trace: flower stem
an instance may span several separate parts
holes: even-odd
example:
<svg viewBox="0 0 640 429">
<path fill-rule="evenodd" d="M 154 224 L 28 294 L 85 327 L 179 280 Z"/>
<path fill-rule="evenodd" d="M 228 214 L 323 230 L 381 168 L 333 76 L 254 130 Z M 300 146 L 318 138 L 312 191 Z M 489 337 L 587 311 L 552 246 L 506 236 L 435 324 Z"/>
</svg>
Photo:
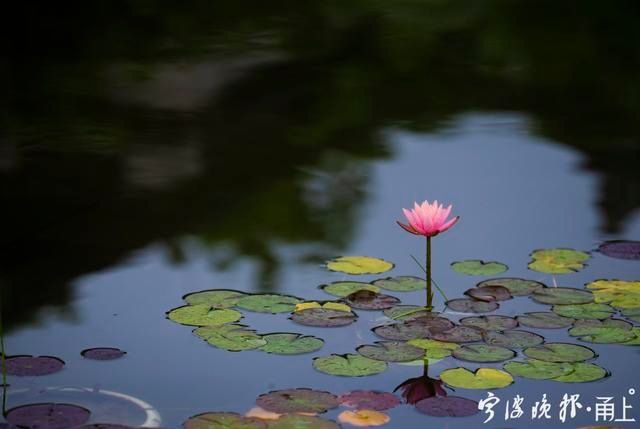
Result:
<svg viewBox="0 0 640 429">
<path fill-rule="evenodd" d="M 433 309 L 432 301 L 433 299 L 432 286 L 432 282 L 431 277 L 432 279 L 431 266 L 431 237 L 427 236 L 426 239 L 426 288 L 427 298 L 426 307 L 429 312 Z"/>
</svg>

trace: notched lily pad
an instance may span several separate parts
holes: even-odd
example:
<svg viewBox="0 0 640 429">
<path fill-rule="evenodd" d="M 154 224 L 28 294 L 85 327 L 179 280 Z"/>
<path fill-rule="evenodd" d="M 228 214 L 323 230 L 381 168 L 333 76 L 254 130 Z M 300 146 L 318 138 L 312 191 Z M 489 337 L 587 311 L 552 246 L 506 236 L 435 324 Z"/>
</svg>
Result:
<svg viewBox="0 0 640 429">
<path fill-rule="evenodd" d="M 292 355 L 310 353 L 321 349 L 324 343 L 322 339 L 312 336 L 306 336 L 302 334 L 294 333 L 272 333 L 261 336 L 266 341 L 265 345 L 259 348 L 259 350 L 269 353 L 285 355 Z"/>
<path fill-rule="evenodd" d="M 444 370 L 440 375 L 441 380 L 450 386 L 459 388 L 472 389 L 495 389 L 505 387 L 513 383 L 513 379 L 509 373 L 492 368 L 480 368 L 473 372 L 465 368 L 453 368 Z"/>
<path fill-rule="evenodd" d="M 506 287 L 502 286 L 492 286 L 491 285 L 487 286 L 470 288 L 464 294 L 474 299 L 481 301 L 489 302 L 494 301 L 503 301 L 508 300 L 513 298 L 510 292 Z"/>
<path fill-rule="evenodd" d="M 587 304 L 581 304 L 557 305 L 553 306 L 552 311 L 561 316 L 577 319 L 592 319 L 603 320 L 612 317 L 616 312 L 616 310 L 607 304 L 589 303 Z"/>
<path fill-rule="evenodd" d="M 518 349 L 536 346 L 544 342 L 544 338 L 537 334 L 531 332 L 520 330 L 510 330 L 506 331 L 485 331 L 483 334 L 483 339 L 488 345 L 500 346 L 514 349 Z"/>
<path fill-rule="evenodd" d="M 453 356 L 457 359 L 472 362 L 485 363 L 500 362 L 511 359 L 517 354 L 512 350 L 504 347 L 479 344 L 472 344 L 463 346 L 453 351 Z"/>
<path fill-rule="evenodd" d="M 281 414 L 292 413 L 305 413 L 316 414 L 323 413 L 331 409 L 338 407 L 339 403 L 338 397 L 328 392 L 302 388 L 290 389 L 274 391 L 261 395 L 256 399 L 256 404 L 262 408 L 269 411 Z"/>
<path fill-rule="evenodd" d="M 564 274 L 576 272 L 584 268 L 586 262 L 590 257 L 590 253 L 574 250 L 575 249 L 555 248 L 553 249 L 543 249 L 534 251 L 531 255 L 532 260 L 528 265 L 529 269 L 540 272 L 551 274 Z"/>
<path fill-rule="evenodd" d="M 504 364 L 503 368 L 512 375 L 537 380 L 547 380 L 562 376 L 568 375 L 574 371 L 573 365 L 569 363 L 561 363 L 547 362 L 534 359 L 528 359 L 523 362 L 515 361 Z"/>
<path fill-rule="evenodd" d="M 587 284 L 586 288 L 593 291 L 596 303 L 607 303 L 617 308 L 624 309 L 636 308 L 640 307 L 640 281 L 606 280 L 598 280 Z"/>
<path fill-rule="evenodd" d="M 436 333 L 448 330 L 456 326 L 449 320 L 442 317 L 421 317 L 401 323 L 397 323 L 388 325 L 383 325 L 373 328 L 372 331 L 378 336 L 385 339 L 394 340 L 408 340 L 420 338 L 426 338 L 430 337 Z"/>
<path fill-rule="evenodd" d="M 614 240 L 616 241 L 608 241 L 601 244 L 598 249 L 599 252 L 605 255 L 613 258 L 631 260 L 640 260 L 640 241 Z"/>
<path fill-rule="evenodd" d="M 439 341 L 457 343 L 461 343 L 481 341 L 483 338 L 483 331 L 477 328 L 466 326 L 454 326 L 453 328 L 443 331 L 433 333 L 430 337 L 431 338 Z"/>
<path fill-rule="evenodd" d="M 391 341 L 380 341 L 372 345 L 364 345 L 360 346 L 355 350 L 361 355 L 371 359 L 389 362 L 407 362 L 422 358 L 425 352 L 420 348 L 410 345 L 405 342 Z"/>
<path fill-rule="evenodd" d="M 396 292 L 410 292 L 425 289 L 426 287 L 426 280 L 417 277 L 407 276 L 397 276 L 373 281 L 372 284 L 383 289 Z"/>
<path fill-rule="evenodd" d="M 14 376 L 42 376 L 52 374 L 60 371 L 65 367 L 65 362 L 57 357 L 49 356 L 40 356 L 38 357 L 27 355 L 8 356 L 5 361 L 6 369 L 6 374 Z"/>
<path fill-rule="evenodd" d="M 526 296 L 542 288 L 546 288 L 546 285 L 540 282 L 526 279 L 506 277 L 504 278 L 496 278 L 483 281 L 477 284 L 476 287 L 497 286 L 501 286 L 507 288 L 510 292 L 512 296 Z"/>
<path fill-rule="evenodd" d="M 434 312 L 427 310 L 424 306 L 404 305 L 398 305 L 391 308 L 383 310 L 384 315 L 389 318 L 394 320 L 405 321 L 413 319 L 424 316 L 431 316 L 436 317 L 439 313 Z"/>
<path fill-rule="evenodd" d="M 496 330 L 498 331 L 514 329 L 518 326 L 518 321 L 511 317 L 499 315 L 490 315 L 488 316 L 479 316 L 467 317 L 460 320 L 460 324 L 484 330 Z"/>
<path fill-rule="evenodd" d="M 84 358 L 103 361 L 117 359 L 122 357 L 126 355 L 126 352 L 118 348 L 106 347 L 101 347 L 97 348 L 91 348 L 83 350 L 81 354 Z"/>
<path fill-rule="evenodd" d="M 551 379 L 555 381 L 570 383 L 587 382 L 596 381 L 608 376 L 608 372 L 600 366 L 589 363 L 572 363 L 573 371 L 566 375 L 561 376 Z"/>
<path fill-rule="evenodd" d="M 304 300 L 293 296 L 274 294 L 256 294 L 252 295 L 248 295 L 241 298 L 236 303 L 237 307 L 250 311 L 264 313 L 269 313 L 273 314 L 291 312 L 295 310 L 295 305 L 304 302 Z"/>
<path fill-rule="evenodd" d="M 349 312 L 351 312 L 351 307 L 343 302 L 337 301 L 310 301 L 296 304 L 295 310 L 296 312 L 312 308 L 319 308 Z"/>
<path fill-rule="evenodd" d="M 326 374 L 338 376 L 357 377 L 372 375 L 383 372 L 387 367 L 387 363 L 382 361 L 371 359 L 360 355 L 350 354 L 341 355 L 333 354 L 325 357 L 318 357 L 313 360 L 313 365 L 315 369 Z"/>
<path fill-rule="evenodd" d="M 385 392 L 366 390 L 355 390 L 339 396 L 339 402 L 344 406 L 357 409 L 368 409 L 382 411 L 393 408 L 400 404 L 400 399 L 395 395 L 391 393 Z"/>
<path fill-rule="evenodd" d="M 522 315 L 515 317 L 521 325 L 534 328 L 549 329 L 567 328 L 573 324 L 574 319 L 561 316 L 553 312 L 529 312 Z"/>
<path fill-rule="evenodd" d="M 445 358 L 452 355 L 452 352 L 460 347 L 460 345 L 455 343 L 441 341 L 429 339 L 415 339 L 408 341 L 408 344 L 422 349 L 426 352 L 424 358 L 432 360 L 437 360 Z"/>
<path fill-rule="evenodd" d="M 257 418 L 242 416 L 236 413 L 224 412 L 209 412 L 190 417 L 188 420 L 183 423 L 183 428 L 186 429 L 266 429 L 267 425 L 265 422 Z"/>
<path fill-rule="evenodd" d="M 346 301 L 351 307 L 362 310 L 382 310 L 391 308 L 400 303 L 400 299 L 389 295 L 381 294 L 367 290 L 360 290 L 348 295 L 345 299 Z"/>
<path fill-rule="evenodd" d="M 231 325 L 211 326 L 201 327 L 195 330 L 194 334 L 216 347 L 230 351 L 239 351 L 255 349 L 263 346 L 268 343 L 258 334 L 244 325 L 233 324 Z"/>
<path fill-rule="evenodd" d="M 380 292 L 380 288 L 369 283 L 349 281 L 340 281 L 324 285 L 321 285 L 320 288 L 325 292 L 335 296 L 343 298 L 348 296 L 358 291 L 365 290 L 373 292 L 378 293 Z"/>
<path fill-rule="evenodd" d="M 394 266 L 394 264 L 378 258 L 363 256 L 344 256 L 333 259 L 327 262 L 326 267 L 332 271 L 342 272 L 348 274 L 358 275 L 363 274 L 379 274 L 391 270 Z"/>
<path fill-rule="evenodd" d="M 244 292 L 224 289 L 214 289 L 210 290 L 207 290 L 195 292 L 183 296 L 183 300 L 190 305 L 206 304 L 211 308 L 230 308 L 235 306 L 240 298 L 246 295 Z"/>
<path fill-rule="evenodd" d="M 594 302 L 594 297 L 592 293 L 588 291 L 574 288 L 560 287 L 555 288 L 550 288 L 540 289 L 531 294 L 531 298 L 538 303 L 556 305 L 579 304 L 584 304 Z"/>
<path fill-rule="evenodd" d="M 468 313 L 486 313 L 494 311 L 499 308 L 498 303 L 494 301 L 490 302 L 480 301 L 472 299 L 462 298 L 456 298 L 458 299 L 453 299 L 446 302 L 446 306 L 452 310 L 457 312 Z"/>
<path fill-rule="evenodd" d="M 85 408 L 71 404 L 43 403 L 19 406 L 8 410 L 5 416 L 7 422 L 18 427 L 29 428 L 65 429 L 81 425 L 88 421 L 90 417 L 90 411 Z"/>
<path fill-rule="evenodd" d="M 276 420 L 272 420 L 268 422 L 268 429 L 340 429 L 340 426 L 334 421 L 320 418 L 320 417 L 295 414 L 287 414 L 280 417 Z"/>
<path fill-rule="evenodd" d="M 596 353 L 590 348 L 579 345 L 567 343 L 547 343 L 538 346 L 527 348 L 523 351 L 523 354 L 528 357 L 540 361 L 559 363 L 572 363 L 585 361 L 596 357 Z"/>
<path fill-rule="evenodd" d="M 482 260 L 466 260 L 464 261 L 456 261 L 451 264 L 451 268 L 456 272 L 469 275 L 495 275 L 507 271 L 508 267 L 502 263 L 494 261 L 486 262 Z"/>
<path fill-rule="evenodd" d="M 601 343 L 605 344 L 618 343 L 623 343 L 635 339 L 636 335 L 632 329 L 634 325 L 620 319 L 608 319 L 604 321 L 589 319 L 577 320 L 569 331 L 569 336 L 578 337 L 582 341 L 594 343 Z"/>
<path fill-rule="evenodd" d="M 167 318 L 179 324 L 190 326 L 216 326 L 236 322 L 242 318 L 242 314 L 236 310 L 228 309 L 219 309 L 210 307 L 208 304 L 200 304 L 196 305 L 189 305 L 176 308 L 167 312 Z"/>
<path fill-rule="evenodd" d="M 473 415 L 479 412 L 478 405 L 476 401 L 470 399 L 454 396 L 433 396 L 419 401 L 415 405 L 417 410 L 424 414 L 435 417 L 465 417 Z"/>
<path fill-rule="evenodd" d="M 301 325 L 320 327 L 336 327 L 345 326 L 355 322 L 357 319 L 357 315 L 351 311 L 347 312 L 340 310 L 335 310 L 323 308 L 310 308 L 303 310 L 294 312 L 289 319 Z"/>
</svg>

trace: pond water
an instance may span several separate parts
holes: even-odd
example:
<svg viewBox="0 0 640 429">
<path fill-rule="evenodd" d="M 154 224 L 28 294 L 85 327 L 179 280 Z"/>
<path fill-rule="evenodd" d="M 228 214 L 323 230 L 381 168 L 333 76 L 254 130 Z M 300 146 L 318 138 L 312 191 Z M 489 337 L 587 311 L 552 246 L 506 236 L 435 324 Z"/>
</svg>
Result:
<svg viewBox="0 0 640 429">
<path fill-rule="evenodd" d="M 37 59 L 17 50 L 34 44 L 30 37 L 16 39 L 10 63 L 15 74 L 2 137 L 3 199 L 7 201 L 2 268 L 2 311 L 7 355 L 56 356 L 67 363 L 62 371 L 39 377 L 9 376 L 5 408 L 44 402 L 74 403 L 92 410 L 91 421 L 177 429 L 188 417 L 210 411 L 247 413 L 261 394 L 280 389 L 309 388 L 340 394 L 355 390 L 393 391 L 402 381 L 422 375 L 423 366 L 391 363 L 383 373 L 362 377 L 338 377 L 315 370 L 313 357 L 352 353 L 359 346 L 381 340 L 370 329 L 389 321 L 381 311 L 355 311 L 359 317 L 355 324 L 335 329 L 293 324 L 287 313 L 273 315 L 244 311 L 241 323 L 261 332 L 299 332 L 326 340 L 321 350 L 289 357 L 252 350 L 232 352 L 210 346 L 192 333 L 193 328 L 167 320 L 166 312 L 183 304 L 183 295 L 208 288 L 291 295 L 312 301 L 336 299 L 317 286 L 340 281 L 372 281 L 382 277 L 424 275 L 411 256 L 424 259 L 424 240 L 398 228 L 403 208 L 426 199 L 451 203 L 460 222 L 433 240 L 433 277 L 451 300 L 489 277 L 521 277 L 553 286 L 580 288 L 597 279 L 640 280 L 640 261 L 611 258 L 596 251 L 602 241 L 640 239 L 637 98 L 632 96 L 637 63 L 622 61 L 638 49 L 625 44 L 624 24 L 638 11 L 588 10 L 584 19 L 595 26 L 584 34 L 562 30 L 581 27 L 573 21 L 558 23 L 548 10 L 533 8 L 539 26 L 558 36 L 555 45 L 542 55 L 537 32 L 517 10 L 497 2 L 485 10 L 464 10 L 457 1 L 429 9 L 402 4 L 388 10 L 364 5 L 359 12 L 333 5 L 324 10 L 254 11 L 250 20 L 228 5 L 219 15 L 199 7 L 151 12 L 133 8 L 123 11 L 122 41 L 137 42 L 128 48 L 64 18 L 56 18 L 88 41 Z M 557 407 L 564 394 L 579 394 L 584 407 L 564 427 L 594 424 L 597 397 L 612 396 L 620 419 L 625 396 L 628 418 L 640 419 L 640 378 L 634 365 L 640 351 L 631 345 L 582 343 L 562 329 L 523 328 L 544 336 L 547 342 L 570 342 L 591 347 L 610 376 L 590 383 L 565 383 L 516 377 L 508 387 L 496 389 L 447 389 L 449 394 L 480 401 L 493 391 L 501 400 L 490 423 L 484 413 L 459 418 L 426 416 L 407 403 L 388 410 L 388 428 L 538 427 L 560 424 Z M 527 269 L 533 250 L 562 247 L 592 252 L 586 266 L 575 273 L 553 275 Z M 394 262 L 394 269 L 383 274 L 355 276 L 327 270 L 324 262 L 339 255 L 367 255 Z M 451 269 L 451 262 L 472 259 L 503 262 L 509 270 L 493 276 L 464 275 Z M 525 296 L 502 302 L 497 314 L 512 316 L 551 308 Z M 502 369 L 503 363 L 476 364 L 447 357 L 428 366 L 432 378 L 453 367 Z M 92 347 L 118 347 L 128 354 L 111 362 L 85 359 L 79 352 Z M 531 418 L 530 407 L 545 394 L 552 407 L 550 420 Z M 525 415 L 505 421 L 505 402 L 523 396 Z M 390 293 L 406 304 L 424 305 L 424 291 Z M 443 297 L 436 293 L 435 308 L 454 321 L 469 315 L 445 310 Z M 38 49 L 69 43 L 64 37 L 42 42 Z M 587 62 L 589 69 L 581 79 L 567 79 Z M 347 408 L 339 407 L 320 416 L 334 420 Z M 596 54 L 605 46 L 617 46 L 623 53 Z M 133 30 L 141 21 L 150 25 L 148 35 Z M 597 71 L 609 79 L 596 91 Z M 38 21 L 40 36 L 47 35 L 48 26 Z M 409 24 L 429 29 L 423 36 Z M 637 423 L 607 422 L 625 428 Z M 319 31 L 305 33 L 303 22 Z M 451 58 L 448 48 L 465 55 Z M 96 16 L 81 10 L 88 22 Z M 437 24 L 427 12 L 442 18 Z"/>
</svg>

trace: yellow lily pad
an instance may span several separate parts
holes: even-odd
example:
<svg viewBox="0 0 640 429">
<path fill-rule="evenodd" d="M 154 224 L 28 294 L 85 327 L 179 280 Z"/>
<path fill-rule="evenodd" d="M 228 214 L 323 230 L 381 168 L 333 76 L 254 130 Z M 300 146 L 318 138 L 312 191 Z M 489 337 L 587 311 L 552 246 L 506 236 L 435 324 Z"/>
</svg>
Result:
<svg viewBox="0 0 640 429">
<path fill-rule="evenodd" d="M 587 284 L 586 288 L 592 291 L 595 297 L 595 303 L 607 303 L 615 307 L 625 309 L 640 307 L 640 281 L 606 280 L 598 280 Z"/>
<path fill-rule="evenodd" d="M 440 374 L 440 378 L 449 386 L 468 389 L 493 389 L 505 387 L 513 383 L 513 377 L 506 372 L 492 368 L 480 368 L 473 372 L 465 368 L 459 368 L 447 369 Z"/>
<path fill-rule="evenodd" d="M 528 266 L 531 270 L 545 273 L 554 274 L 564 274 L 576 272 L 584 268 L 584 262 L 590 258 L 590 254 L 572 249 L 556 248 L 552 249 L 543 249 L 534 251 L 531 255 L 532 260 Z"/>
<path fill-rule="evenodd" d="M 365 274 L 379 274 L 391 270 L 394 266 L 394 264 L 384 260 L 376 258 L 364 256 L 344 256 L 333 259 L 327 262 L 326 266 L 329 270 L 341 272 L 348 274 L 358 275 Z"/>
</svg>

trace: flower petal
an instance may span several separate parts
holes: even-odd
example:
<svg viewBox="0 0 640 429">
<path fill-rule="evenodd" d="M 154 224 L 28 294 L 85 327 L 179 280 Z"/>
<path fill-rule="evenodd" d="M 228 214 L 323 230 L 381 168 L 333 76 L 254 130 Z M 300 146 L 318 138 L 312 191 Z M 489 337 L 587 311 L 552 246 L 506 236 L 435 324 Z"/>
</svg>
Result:
<svg viewBox="0 0 640 429">
<path fill-rule="evenodd" d="M 455 224 L 460 218 L 460 216 L 456 216 L 456 217 L 450 220 L 443 225 L 441 226 L 443 227 L 439 228 L 439 232 L 443 232 L 447 230 Z"/>
<path fill-rule="evenodd" d="M 410 226 L 397 221 L 398 225 L 408 232 L 409 232 L 416 235 L 421 235 L 420 233 Z"/>
</svg>

